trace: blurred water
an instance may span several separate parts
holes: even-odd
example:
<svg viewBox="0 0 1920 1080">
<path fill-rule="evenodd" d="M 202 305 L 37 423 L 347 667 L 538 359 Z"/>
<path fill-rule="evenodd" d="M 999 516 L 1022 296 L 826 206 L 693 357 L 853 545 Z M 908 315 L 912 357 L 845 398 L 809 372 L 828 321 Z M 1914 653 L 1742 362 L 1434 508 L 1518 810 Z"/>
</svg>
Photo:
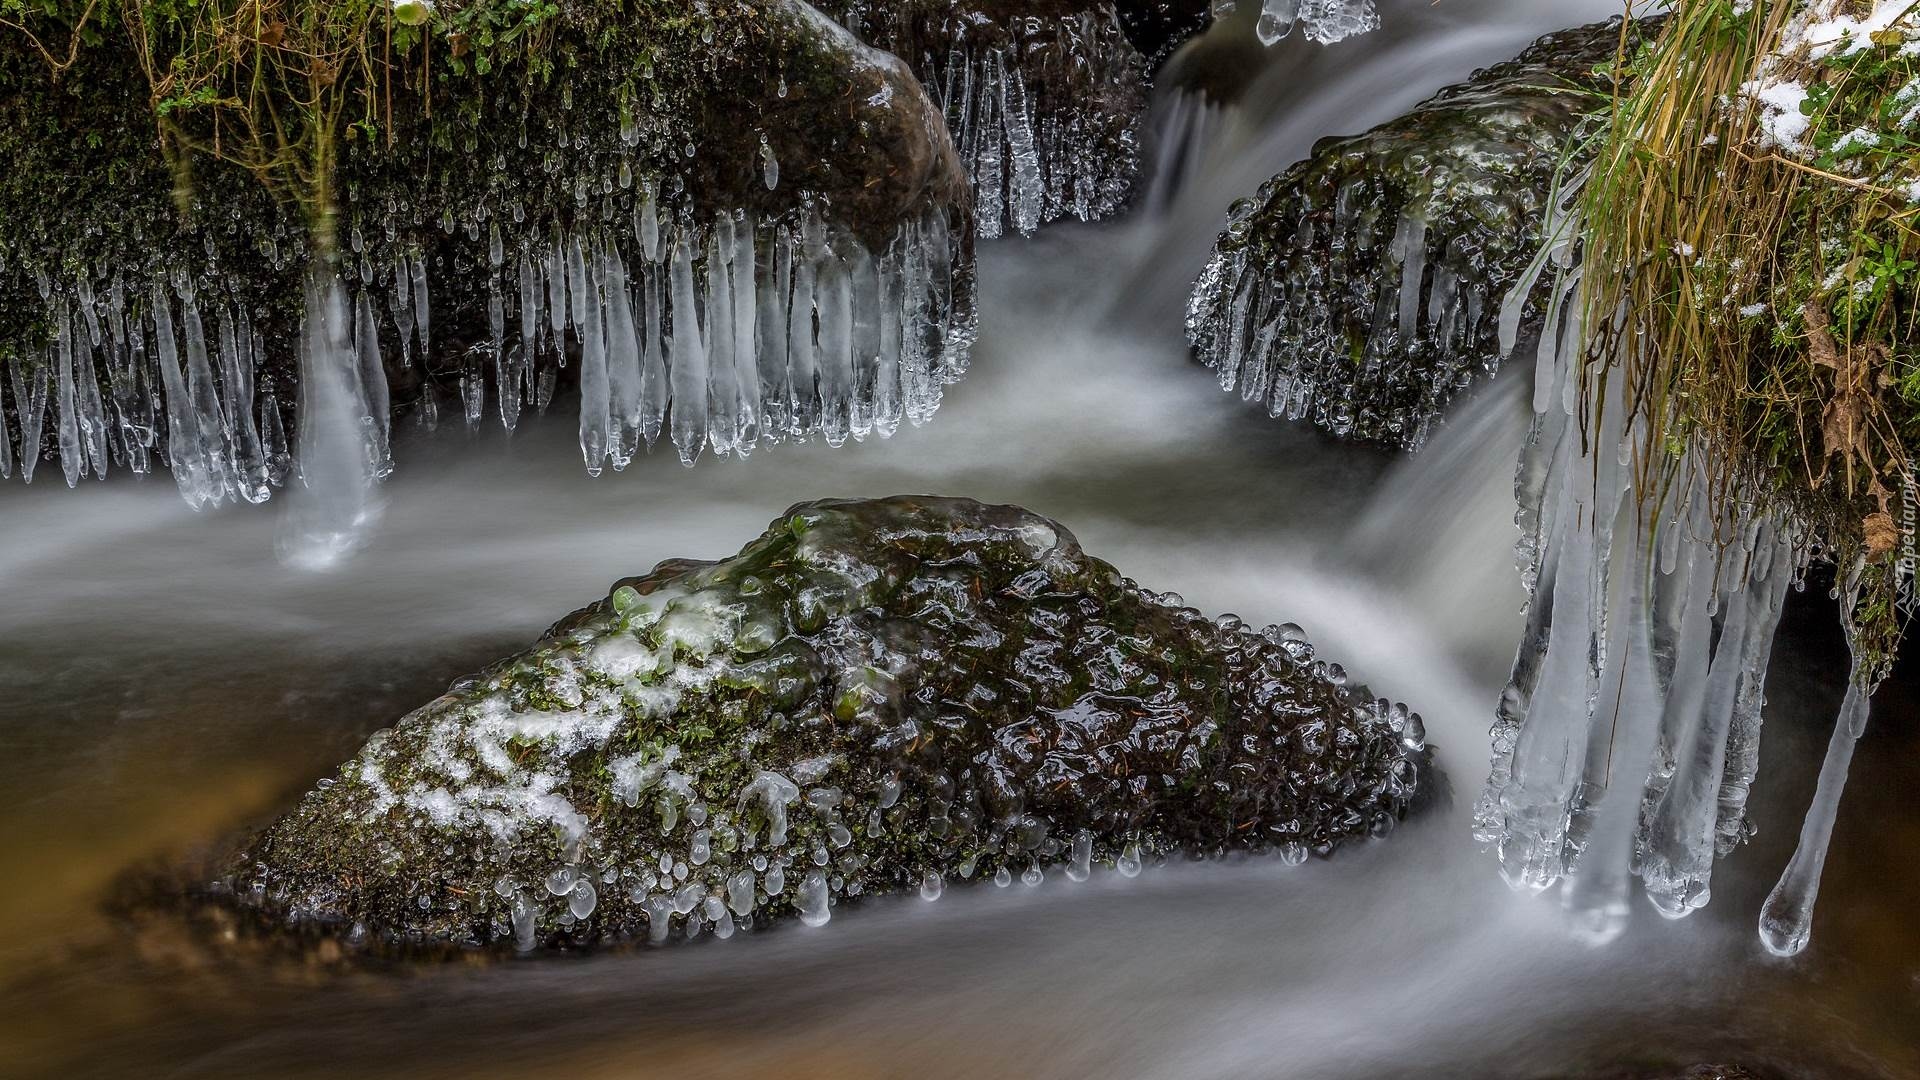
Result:
<svg viewBox="0 0 1920 1080">
<path fill-rule="evenodd" d="M 1552 900 L 1513 896 L 1466 834 L 1467 807 L 1485 774 L 1487 723 L 1519 623 L 1509 530 L 1515 415 L 1497 384 L 1409 464 L 1252 413 L 1187 360 L 1176 319 L 1151 317 L 1158 292 L 1179 293 L 1190 228 L 1209 232 L 1207 183 L 1191 184 L 1166 218 L 1107 228 L 1066 228 L 983 251 L 982 333 L 971 374 L 929 426 L 862 446 L 788 446 L 685 470 L 666 452 L 595 480 L 581 475 L 571 421 L 530 422 L 514 439 L 447 432 L 398 446 L 384 521 L 354 557 L 322 574 L 289 572 L 274 557 L 274 514 L 252 507 L 191 514 L 167 481 L 7 490 L 0 535 L 0 1075 L 1089 1077 L 1614 1077 L 1641 1067 L 1736 1058 L 1783 1077 L 1920 1076 L 1920 934 L 1911 918 L 1920 817 L 1899 795 L 1919 782 L 1910 684 L 1883 693 L 1837 831 L 1814 949 L 1793 964 L 1762 957 L 1750 928 L 1804 804 L 1840 685 L 1834 636 L 1814 604 L 1791 612 L 1774 672 L 1756 844 L 1721 867 L 1712 908 L 1679 924 L 1639 911 L 1625 939 L 1596 951 L 1567 935 Z M 798 499 L 929 491 L 1020 503 L 1064 521 L 1088 549 L 1147 585 L 1255 623 L 1295 621 L 1359 679 L 1422 710 L 1456 800 L 1381 841 L 1294 869 L 1266 859 L 1159 866 L 1140 876 L 868 902 L 830 924 L 668 949 L 390 974 L 211 960 L 153 924 L 130 929 L 100 915 L 99 898 L 128 865 L 207 841 L 274 809 L 448 680 L 527 643 L 556 618 L 664 557 L 730 554 Z M 1374 92 L 1387 71 L 1412 98 L 1581 15 L 1508 3 L 1505 15 L 1420 47 L 1391 34 L 1336 47 L 1310 73 L 1328 96 L 1285 153 L 1406 104 Z"/>
</svg>

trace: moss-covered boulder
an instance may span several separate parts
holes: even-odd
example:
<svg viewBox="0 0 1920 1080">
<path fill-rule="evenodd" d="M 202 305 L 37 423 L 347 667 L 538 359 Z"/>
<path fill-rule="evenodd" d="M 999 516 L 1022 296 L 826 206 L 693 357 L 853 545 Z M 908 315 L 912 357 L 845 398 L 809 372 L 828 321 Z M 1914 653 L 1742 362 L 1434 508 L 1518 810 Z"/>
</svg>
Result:
<svg viewBox="0 0 1920 1080">
<path fill-rule="evenodd" d="M 853 276 L 893 255 L 921 269 L 895 291 L 902 322 L 929 325 L 931 383 L 955 375 L 972 325 L 970 186 L 938 111 L 902 61 L 866 46 L 801 0 L 760 0 L 712 5 L 442 0 L 421 27 L 391 23 L 387 3 L 312 4 L 313 23 L 287 2 L 233 20 L 234 0 L 181 7 L 155 0 L 60 3 L 26 17 L 41 41 L 78 43 L 72 64 L 56 71 L 20 29 L 0 29 L 0 365 L 18 377 L 8 430 L 35 433 L 23 455 L 57 454 L 68 429 L 102 428 L 99 469 L 164 462 L 180 415 L 220 437 L 224 456 L 259 457 L 234 428 L 291 429 L 305 276 L 316 261 L 341 279 L 379 347 L 369 410 L 381 415 L 458 397 L 472 420 L 491 402 L 511 426 L 522 402 L 542 406 L 587 367 L 567 360 L 589 335 L 565 310 L 574 291 L 611 294 L 595 257 L 618 256 L 640 321 L 644 278 L 683 241 L 699 288 L 717 241 L 736 278 L 791 288 L 831 259 Z M 673 332 L 673 292 L 661 270 L 655 339 Z M 183 404 L 159 362 L 172 344 Z M 584 274 L 568 279 L 574 245 L 585 251 Z M 58 345 L 63 336 L 77 351 L 70 376 Z M 160 341 L 159 306 L 180 341 Z M 800 394 L 767 371 L 776 393 Z"/>
<path fill-rule="evenodd" d="M 1130 874 L 1168 852 L 1278 851 L 1292 860 L 1392 828 L 1415 792 L 1424 740 L 1418 717 L 1351 684 L 1290 626 L 1253 630 L 1145 591 L 1082 549 L 1060 525 L 1021 509 L 929 496 L 798 504 L 737 555 L 713 564 L 671 560 L 558 623 L 537 646 L 470 678 L 384 732 L 254 841 L 229 869 L 233 899 L 269 920 L 361 940 L 532 948 L 761 928 L 791 915 L 816 925 L 852 898 L 966 881 L 1085 877 L 1097 862 Z"/>
<path fill-rule="evenodd" d="M 1141 165 L 1141 132 L 1148 106 L 1147 61 L 1129 40 L 1111 0 L 909 0 L 900 4 L 855 5 L 844 15 L 847 25 L 873 44 L 907 60 L 940 106 L 975 185 L 978 234 L 987 239 L 1010 233 L 1030 234 L 1043 223 L 1066 217 L 1085 221 L 1108 217 L 1127 203 Z"/>
<path fill-rule="evenodd" d="M 1188 303 L 1187 330 L 1197 358 L 1217 372 L 1224 387 L 1282 417 L 1303 419 L 1342 437 L 1417 449 L 1454 394 L 1499 365 L 1503 345 L 1539 328 L 1548 287 L 1523 289 L 1526 305 L 1503 306 L 1516 285 L 1531 284 L 1555 214 L 1553 204 L 1579 169 L 1583 122 L 1604 100 L 1607 67 L 1622 41 L 1617 21 L 1548 35 L 1517 57 L 1440 92 L 1407 114 L 1361 135 L 1323 140 L 1309 158 L 1268 181 L 1255 196 L 1237 202 Z"/>
</svg>

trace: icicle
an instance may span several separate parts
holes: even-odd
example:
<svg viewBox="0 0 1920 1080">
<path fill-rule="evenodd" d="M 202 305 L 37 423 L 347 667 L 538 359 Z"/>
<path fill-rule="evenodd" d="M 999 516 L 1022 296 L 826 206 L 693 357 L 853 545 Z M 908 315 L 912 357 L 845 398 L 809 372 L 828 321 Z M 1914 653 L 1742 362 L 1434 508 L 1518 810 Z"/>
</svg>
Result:
<svg viewBox="0 0 1920 1080">
<path fill-rule="evenodd" d="M 255 355 L 252 351 L 252 329 L 238 321 L 231 311 L 223 312 L 220 337 L 222 376 L 226 393 L 222 404 L 231 439 L 234 483 L 237 494 L 248 503 L 264 503 L 271 495 L 270 473 L 253 416 Z"/>
<path fill-rule="evenodd" d="M 1009 217 L 1013 228 L 1022 235 L 1030 235 L 1041 223 L 1044 193 L 1025 83 L 1018 63 L 1009 69 L 1002 64 L 1003 56 L 996 49 L 994 56 L 996 65 L 1002 65 L 996 75 L 1001 94 L 999 105 L 1007 136 L 1009 169 L 1008 182 Z"/>
<path fill-rule="evenodd" d="M 981 240 L 997 239 L 1004 232 L 1005 197 L 1003 171 L 1003 134 L 997 108 L 999 95 L 998 80 L 1005 77 L 999 63 L 1001 54 L 995 49 L 983 69 L 973 136 L 979 141 L 971 159 L 975 190 L 976 232 Z"/>
<path fill-rule="evenodd" d="M 0 479 L 10 479 L 13 471 L 12 437 L 6 411 L 4 400 L 0 400 Z M 17 401 L 16 407 L 20 407 Z"/>
<path fill-rule="evenodd" d="M 1718 855 L 1725 856 L 1751 833 L 1745 814 L 1746 803 L 1758 770 L 1765 677 L 1792 572 L 1789 542 L 1769 536 L 1766 574 L 1750 579 L 1749 588 L 1759 592 L 1742 647 L 1742 654 L 1718 799 L 1715 848 Z"/>
<path fill-rule="evenodd" d="M 901 367 L 903 307 L 906 303 L 897 246 L 878 265 L 879 342 L 874 381 L 873 429 L 883 438 L 893 436 L 902 417 Z"/>
<path fill-rule="evenodd" d="M 671 386 L 669 379 L 663 334 L 663 314 L 664 302 L 661 278 L 667 270 L 659 264 L 650 262 L 643 269 L 643 319 L 641 349 L 640 402 L 641 435 L 649 448 L 656 442 L 666 420 Z"/>
<path fill-rule="evenodd" d="M 359 295 L 355 311 L 355 330 L 354 337 L 360 383 L 364 393 L 365 410 L 361 419 L 368 456 L 376 476 L 385 477 L 392 472 L 390 399 L 386 373 L 379 343 L 379 328 L 369 295 L 364 289 Z"/>
<path fill-rule="evenodd" d="M 80 349 L 76 359 L 77 401 L 81 437 L 94 477 L 104 480 L 108 472 L 110 427 L 107 419 L 97 371 L 93 359 L 93 347 Z M 98 318 L 90 320 L 96 342 L 100 339 Z M 89 293 L 87 308 L 91 311 L 92 301 Z"/>
<path fill-rule="evenodd" d="M 20 469 L 23 482 L 30 483 L 41 456 L 43 421 L 48 398 L 49 378 L 45 360 L 33 365 L 30 376 L 24 381 L 20 369 L 29 362 L 16 354 L 13 370 L 13 386 L 16 404 L 21 410 L 21 442 Z"/>
<path fill-rule="evenodd" d="M 157 355 L 168 422 L 167 453 L 169 468 L 186 502 L 195 509 L 218 496 L 210 491 L 198 418 L 192 410 L 186 383 L 180 369 L 170 305 L 161 287 L 155 284 L 151 296 L 156 335 Z"/>
<path fill-rule="evenodd" d="M 708 365 L 707 406 L 707 443 L 716 454 L 729 454 L 734 446 L 735 413 L 738 397 L 735 375 L 734 306 L 727 263 L 732 253 L 732 220 L 722 214 L 711 234 L 707 252 L 704 309 Z"/>
<path fill-rule="evenodd" d="M 803 438 L 815 430 L 819 419 L 818 362 L 815 334 L 817 311 L 816 269 L 821 256 L 819 220 L 810 210 L 792 247 L 793 292 L 788 316 L 789 338 L 787 367 L 792 389 L 791 432 L 796 438 Z"/>
<path fill-rule="evenodd" d="M 84 473 L 84 451 L 81 445 L 74 388 L 72 327 L 66 305 L 63 301 L 55 312 L 55 379 L 57 411 L 57 447 L 64 477 L 70 489 Z"/>
<path fill-rule="evenodd" d="M 283 486 L 292 472 L 292 456 L 278 401 L 270 390 L 261 401 L 261 431 L 270 481 L 275 487 Z"/>
<path fill-rule="evenodd" d="M 1571 797 L 1579 774 L 1579 748 L 1585 746 L 1592 675 L 1589 659 L 1592 652 L 1591 584 L 1595 526 L 1575 512 L 1570 491 L 1558 514 L 1555 546 L 1561 550 L 1553 590 L 1553 610 L 1545 660 L 1513 753 L 1512 778 L 1498 797 L 1507 822 L 1499 851 L 1503 876 L 1515 888 L 1538 891 L 1551 885 L 1564 870 L 1564 845 Z"/>
<path fill-rule="evenodd" d="M 430 304 L 425 254 L 416 254 L 410 263 L 412 283 L 413 316 L 417 327 L 423 367 L 428 361 L 430 345 Z"/>
<path fill-rule="evenodd" d="M 572 324 L 577 328 L 583 326 L 588 316 L 591 286 L 586 277 L 585 259 L 582 247 L 582 240 L 578 232 L 569 234 L 564 253 L 564 271 L 568 294 L 568 311 Z"/>
<path fill-rule="evenodd" d="M 608 458 L 610 439 L 610 379 L 608 370 L 606 337 L 602 324 L 603 306 L 597 282 L 590 276 L 580 243 L 576 239 L 570 246 L 569 286 L 573 297 L 577 332 L 581 342 L 579 439 L 589 476 L 598 476 Z"/>
<path fill-rule="evenodd" d="M 758 312 L 756 247 L 754 222 L 751 216 L 742 214 L 733 231 L 733 249 L 730 257 L 734 354 L 732 367 L 735 381 L 733 439 L 736 452 L 743 458 L 750 453 L 763 434 L 760 416 L 762 408 L 758 358 L 761 345 L 757 325 Z"/>
<path fill-rule="evenodd" d="M 1401 218 L 1390 246 L 1391 253 L 1401 266 L 1401 276 L 1398 299 L 1398 327 L 1402 338 L 1410 341 L 1414 338 L 1422 297 L 1421 293 L 1426 263 L 1426 221 L 1410 215 Z M 1234 349 L 1236 355 L 1242 350 Z"/>
<path fill-rule="evenodd" d="M 1811 922 L 1825 860 L 1854 749 L 1867 724 L 1872 689 L 1866 682 L 1857 653 L 1848 675 L 1847 689 L 1817 782 L 1813 802 L 1803 822 L 1794 856 L 1762 906 L 1758 929 L 1763 946 L 1775 956 L 1793 956 L 1805 948 L 1811 936 Z"/>
<path fill-rule="evenodd" d="M 547 296 L 547 311 L 552 346 L 558 355 L 558 361 L 563 367 L 565 362 L 564 334 L 568 312 L 565 242 L 559 233 L 555 233 L 549 245 L 546 262 Z"/>
<path fill-rule="evenodd" d="M 189 289 L 181 295 L 182 333 L 187 365 L 187 387 L 198 428 L 198 441 L 207 475 L 207 501 L 218 501 L 227 495 L 232 486 L 227 466 L 228 454 L 225 435 L 226 422 L 222 413 L 208 352 L 203 321 L 194 295 Z"/>
<path fill-rule="evenodd" d="M 779 178 L 779 164 L 764 132 L 760 138 L 759 148 L 762 161 L 762 177 L 764 185 L 768 191 L 777 190 Z"/>
<path fill-rule="evenodd" d="M 1648 826 L 1648 851 L 1642 870 L 1650 898 L 1663 915 L 1678 918 L 1704 905 L 1710 897 L 1715 812 L 1749 606 L 1747 591 L 1737 590 L 1730 600 L 1702 694 L 1699 716 L 1677 760 L 1674 773 Z"/>
<path fill-rule="evenodd" d="M 607 306 L 606 328 L 611 422 L 609 456 L 615 471 L 624 469 L 638 452 L 642 429 L 642 373 L 641 344 L 632 311 L 627 273 L 616 245 L 609 243 L 603 258 L 602 274 Z"/>
<path fill-rule="evenodd" d="M 849 431 L 855 439 L 863 440 L 873 429 L 876 390 L 879 362 L 880 315 L 881 299 L 876 265 L 865 247 L 857 242 L 852 244 L 849 261 L 852 378 L 849 402 Z"/>
<path fill-rule="evenodd" d="M 403 366 L 410 366 L 411 343 L 414 332 L 412 274 L 406 254 L 401 252 L 396 254 L 392 275 L 392 311 L 396 324 L 401 345 Z"/>
<path fill-rule="evenodd" d="M 789 340 L 787 301 L 791 287 L 791 251 L 785 229 L 769 234 L 763 268 L 768 276 L 757 289 L 759 337 L 757 361 L 759 372 L 761 431 L 769 441 L 780 441 L 790 432 L 790 406 L 793 393 L 787 371 Z"/>
<path fill-rule="evenodd" d="M 819 264 L 819 337 L 818 370 L 821 409 L 820 428 L 826 443 L 835 447 L 842 445 L 850 433 L 850 398 L 852 389 L 851 284 L 847 265 L 837 254 L 829 252 Z"/>
<path fill-rule="evenodd" d="M 650 181 L 644 188 L 636 213 L 636 233 L 645 260 L 649 263 L 659 263 L 658 243 L 659 239 L 659 225 L 653 185 Z"/>
<path fill-rule="evenodd" d="M 1649 536 L 1634 527 L 1636 508 L 1623 504 L 1615 530 L 1614 559 L 1620 570 L 1614 595 L 1622 599 L 1626 618 L 1614 617 L 1608 652 L 1614 679 L 1603 687 L 1596 718 L 1611 731 L 1596 820 L 1565 898 L 1579 932 L 1592 944 L 1603 944 L 1618 937 L 1628 925 L 1631 858 L 1645 780 L 1658 735 L 1661 704 L 1653 668 L 1648 595 L 1651 568 L 1647 559 Z"/>
<path fill-rule="evenodd" d="M 672 345 L 670 355 L 672 437 L 684 465 L 693 466 L 704 447 L 706 431 L 707 354 L 698 319 L 692 261 L 693 231 L 684 223 L 674 230 L 671 258 Z"/>
<path fill-rule="evenodd" d="M 490 280 L 488 284 L 487 312 L 489 328 L 489 339 L 487 351 L 492 361 L 493 379 L 503 418 L 508 409 L 507 398 L 517 395 L 519 385 L 512 364 L 507 338 L 505 303 L 498 281 Z M 480 418 L 477 413 L 473 419 L 477 423 Z M 484 386 L 480 393 L 484 397 Z"/>
</svg>

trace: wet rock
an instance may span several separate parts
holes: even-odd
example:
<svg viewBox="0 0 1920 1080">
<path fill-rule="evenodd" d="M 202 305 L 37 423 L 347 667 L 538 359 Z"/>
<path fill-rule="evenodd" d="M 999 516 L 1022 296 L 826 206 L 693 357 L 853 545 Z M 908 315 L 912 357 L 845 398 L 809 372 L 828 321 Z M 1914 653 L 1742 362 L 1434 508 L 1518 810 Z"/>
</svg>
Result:
<svg viewBox="0 0 1920 1080">
<path fill-rule="evenodd" d="M 737 555 L 714 563 L 670 561 L 557 623 L 537 646 L 468 679 L 382 733 L 257 838 L 228 869 L 229 902 L 274 926 L 313 929 L 354 942 L 534 948 L 736 932 L 796 916 L 813 925 L 858 896 L 915 891 L 929 899 L 960 883 L 1083 879 L 1099 864 L 1130 875 L 1171 852 L 1277 851 L 1289 861 L 1389 830 L 1408 808 L 1425 754 L 1419 720 L 1316 659 L 1296 626 L 1256 631 L 1141 590 L 1051 521 L 1021 509 L 932 496 L 797 504 Z"/>
<path fill-rule="evenodd" d="M 1578 173 L 1583 130 L 1607 83 L 1595 70 L 1612 59 L 1621 40 L 1617 22 L 1549 34 L 1512 61 L 1478 72 L 1469 81 L 1443 90 L 1411 112 L 1361 135 L 1323 140 L 1308 159 L 1266 182 L 1256 196 L 1238 201 L 1188 304 L 1187 332 L 1197 358 L 1217 372 L 1223 387 L 1279 416 L 1305 420 L 1342 437 L 1412 448 L 1420 446 L 1454 394 L 1499 365 L 1502 303 L 1543 248 L 1558 177 Z M 1533 292 L 1515 331 L 1538 333 L 1546 288 Z"/>
<path fill-rule="evenodd" d="M 1031 234 L 1040 224 L 1067 217 L 1084 221 L 1109 217 L 1127 202 L 1140 168 L 1142 126 L 1148 106 L 1147 61 L 1129 39 L 1115 5 L 1104 0 L 1049 0 L 1039 3 L 992 0 L 914 0 L 908 3 L 852 6 L 839 17 L 866 40 L 907 60 L 940 106 L 974 183 L 979 236 L 989 239 L 1007 233 Z"/>
<path fill-rule="evenodd" d="M 394 411 L 446 397 L 510 393 L 541 407 L 582 368 L 562 361 L 579 342 L 545 341 L 515 374 L 492 346 L 520 328 L 525 262 L 540 268 L 575 236 L 605 246 L 624 244 L 637 290 L 641 248 L 650 262 L 682 235 L 701 274 L 719 218 L 748 227 L 763 247 L 817 230 L 807 247 L 855 261 L 934 242 L 948 250 L 955 347 L 972 336 L 970 187 L 939 113 L 903 62 L 864 45 L 800 0 L 634 9 L 566 2 L 530 15 L 495 0 L 443 4 L 411 46 L 395 45 L 389 78 L 346 95 L 330 137 L 299 127 L 300 111 L 282 101 L 300 167 L 243 168 L 245 124 L 216 105 L 173 102 L 160 114 L 132 42 L 116 20 L 100 27 L 58 79 L 19 33 L 0 34 L 0 193 L 0 367 L 33 372 L 48 364 L 58 322 L 71 318 L 109 411 L 114 465 L 143 471 L 169 440 L 151 298 L 157 288 L 181 324 L 189 303 L 201 307 L 209 335 L 230 321 L 261 342 L 250 375 L 257 401 L 236 405 L 224 374 L 213 374 L 227 417 L 249 404 L 261 427 L 292 428 L 304 275 L 315 252 L 333 255 L 344 282 L 370 296 Z M 158 64 L 187 47 L 171 24 L 151 44 Z M 247 87 L 250 69 L 238 63 L 206 85 L 216 99 L 226 77 Z M 52 404 L 36 447 L 56 450 Z M 369 77 L 350 63 L 337 76 L 344 84 Z M 25 400 L 7 406 L 15 433 Z"/>
</svg>

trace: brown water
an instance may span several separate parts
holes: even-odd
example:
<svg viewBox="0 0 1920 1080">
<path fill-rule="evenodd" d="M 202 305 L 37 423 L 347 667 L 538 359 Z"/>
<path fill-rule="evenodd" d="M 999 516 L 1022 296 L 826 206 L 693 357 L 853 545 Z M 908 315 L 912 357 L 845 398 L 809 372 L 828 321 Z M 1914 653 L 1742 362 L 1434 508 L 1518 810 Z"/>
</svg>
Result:
<svg viewBox="0 0 1920 1080">
<path fill-rule="evenodd" d="M 356 559 L 326 575 L 295 574 L 274 562 L 271 509 L 191 514 L 162 481 L 0 491 L 0 1076 L 73 1076 L 1272 1077 L 1305 1078 L 1601 1076 L 1641 1067 L 1736 1059 L 1779 1077 L 1920 1077 L 1920 811 L 1920 708 L 1907 672 L 1882 690 L 1841 812 L 1809 952 L 1791 962 L 1765 956 L 1752 930 L 1761 899 L 1787 858 L 1838 700 L 1844 668 L 1830 606 L 1811 592 L 1792 603 L 1772 668 L 1756 841 L 1719 866 L 1712 906 L 1676 924 L 1640 905 L 1626 937 L 1595 951 L 1565 933 L 1554 899 L 1511 895 L 1467 836 L 1466 807 L 1485 774 L 1487 721 L 1519 626 L 1509 546 L 1510 473 L 1486 467 L 1515 432 L 1494 406 L 1462 418 L 1407 479 L 1389 477 L 1390 459 L 1249 414 L 1184 357 L 1174 318 L 1119 283 L 1168 255 L 1150 224 L 1064 231 L 984 253 L 984 332 L 971 375 L 930 425 L 876 445 L 789 447 L 687 470 L 663 456 L 595 481 L 579 473 L 570 420 L 558 417 L 510 439 L 448 431 L 402 445 L 381 528 Z M 244 957 L 186 938 L 164 914 L 133 921 L 107 916 L 101 903 L 129 867 L 174 859 L 271 814 L 381 728 L 467 671 L 527 643 L 555 618 L 661 558 L 731 553 L 794 500 L 921 490 L 1021 503 L 1054 517 L 1140 582 L 1256 623 L 1295 620 L 1361 680 L 1422 710 L 1457 800 L 1379 842 L 1295 869 L 1262 859 L 1155 867 L 1137 879 L 949 889 L 938 903 L 883 899 L 848 909 L 829 925 L 628 953 L 383 972 Z M 1355 98 L 1352 127 L 1405 103 Z"/>
</svg>

